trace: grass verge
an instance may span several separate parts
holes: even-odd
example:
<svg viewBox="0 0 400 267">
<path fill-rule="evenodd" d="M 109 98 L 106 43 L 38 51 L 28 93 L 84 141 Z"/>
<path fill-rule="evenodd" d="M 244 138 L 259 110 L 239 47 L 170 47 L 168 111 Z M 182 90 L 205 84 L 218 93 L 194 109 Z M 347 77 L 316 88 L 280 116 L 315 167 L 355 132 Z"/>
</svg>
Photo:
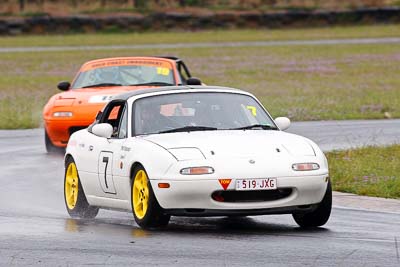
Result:
<svg viewBox="0 0 400 267">
<path fill-rule="evenodd" d="M 345 45 L 242 47 L 192 48 L 170 49 L 97 50 L 57 52 L 30 52 L 0 53 L 0 129 L 33 128 L 41 125 L 41 111 L 49 96 L 59 92 L 55 87 L 59 81 L 72 79 L 81 64 L 88 60 L 105 57 L 145 55 L 175 55 L 183 58 L 191 70 L 192 74 L 199 77 L 206 83 L 212 85 L 223 85 L 245 89 L 255 94 L 263 103 L 274 117 L 287 116 L 294 120 L 371 119 L 378 119 L 386 117 L 400 117 L 400 80 L 398 74 L 400 70 L 400 44 L 351 44 Z M 26 46 L 37 45 L 42 42 L 54 42 L 61 45 L 48 36 L 31 36 L 33 37 L 0 38 L 1 46 L 10 40 L 21 42 Z M 197 35 L 193 33 L 166 33 L 159 38 L 158 42 L 182 42 L 187 40 L 194 41 L 187 37 Z M 311 29 L 299 31 L 307 32 L 309 37 L 316 31 L 315 38 L 323 38 L 331 34 L 335 38 L 334 29 Z M 119 40 L 113 35 L 95 35 L 96 44 L 114 44 Z M 345 34 L 354 36 L 357 28 L 359 36 L 370 37 L 368 27 L 341 29 Z M 262 35 L 268 36 L 268 31 L 248 31 L 247 40 L 262 40 Z M 124 34 L 125 40 L 148 40 L 145 34 Z M 222 37 L 210 37 L 210 41 L 220 40 L 231 41 L 224 31 Z M 76 38 L 81 38 L 81 44 L 87 40 L 80 35 L 67 37 L 64 45 Z M 278 31 L 281 38 L 291 39 L 286 30 Z M 233 36 L 240 36 L 244 31 L 228 31 Z M 389 32 L 394 26 L 381 27 L 381 32 Z M 400 36 L 400 27 L 397 27 L 392 36 Z M 290 29 L 291 34 L 297 32 Z M 177 40 L 177 36 L 183 39 Z"/>
<path fill-rule="evenodd" d="M 143 44 L 178 43 L 217 42 L 252 41 L 302 40 L 324 39 L 363 38 L 370 38 L 393 37 L 400 36 L 400 26 L 395 24 L 393 25 L 351 26 L 311 28 L 289 29 L 227 30 L 202 31 L 190 32 L 154 32 L 132 33 L 84 34 L 46 35 L 41 35 L 0 37 L 0 47 L 51 46 L 70 46 L 93 45 L 120 45 Z"/>
<path fill-rule="evenodd" d="M 362 195 L 389 198 L 400 198 L 400 145 L 393 145 L 385 147 L 368 147 L 343 151 L 336 151 L 327 153 L 330 170 L 330 174 L 332 181 L 334 190 L 343 192 L 347 192 Z"/>
</svg>

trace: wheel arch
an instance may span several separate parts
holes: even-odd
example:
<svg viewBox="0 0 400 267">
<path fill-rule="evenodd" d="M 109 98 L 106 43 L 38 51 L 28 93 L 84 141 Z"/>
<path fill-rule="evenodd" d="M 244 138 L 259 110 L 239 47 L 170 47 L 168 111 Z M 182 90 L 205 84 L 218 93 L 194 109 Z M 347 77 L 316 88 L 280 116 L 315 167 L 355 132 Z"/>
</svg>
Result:
<svg viewBox="0 0 400 267">
<path fill-rule="evenodd" d="M 64 157 L 64 164 L 66 164 L 69 159 L 72 158 L 74 160 L 73 156 L 69 153 L 67 153 Z M 65 167 L 67 167 L 66 165 Z"/>
<path fill-rule="evenodd" d="M 137 169 L 141 167 L 144 169 L 145 169 L 142 163 L 141 163 L 137 161 L 133 163 L 132 163 L 129 174 L 130 183 L 131 187 L 133 182 L 134 176 L 134 174 L 136 170 Z"/>
</svg>

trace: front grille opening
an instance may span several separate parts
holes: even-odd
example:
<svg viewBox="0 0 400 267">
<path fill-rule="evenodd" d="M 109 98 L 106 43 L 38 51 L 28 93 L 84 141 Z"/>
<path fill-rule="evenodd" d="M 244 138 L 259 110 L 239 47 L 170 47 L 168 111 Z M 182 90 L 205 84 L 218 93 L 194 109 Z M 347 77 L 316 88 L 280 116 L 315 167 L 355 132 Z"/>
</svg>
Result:
<svg viewBox="0 0 400 267">
<path fill-rule="evenodd" d="M 300 209 L 310 209 L 311 207 L 311 205 L 302 205 L 297 207 Z"/>
<path fill-rule="evenodd" d="M 188 213 L 204 213 L 205 211 L 205 209 L 197 209 L 194 208 L 190 209 L 186 209 L 184 210 Z"/>
<path fill-rule="evenodd" d="M 214 201 L 221 202 L 235 203 L 240 202 L 255 202 L 270 201 L 277 200 L 288 197 L 292 192 L 292 188 L 281 188 L 283 189 L 269 190 L 265 190 L 243 191 L 236 191 L 232 190 L 224 191 L 217 191 L 213 192 L 211 196 Z"/>
</svg>

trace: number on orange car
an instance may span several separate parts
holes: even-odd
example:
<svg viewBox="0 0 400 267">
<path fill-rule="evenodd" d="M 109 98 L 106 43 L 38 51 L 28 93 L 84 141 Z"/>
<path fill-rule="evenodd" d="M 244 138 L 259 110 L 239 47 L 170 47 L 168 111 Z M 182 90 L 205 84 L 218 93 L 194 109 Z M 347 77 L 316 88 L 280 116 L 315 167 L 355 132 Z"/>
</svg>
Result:
<svg viewBox="0 0 400 267">
<path fill-rule="evenodd" d="M 165 76 L 169 75 L 170 70 L 168 68 L 162 67 L 157 67 L 157 74 Z"/>
</svg>

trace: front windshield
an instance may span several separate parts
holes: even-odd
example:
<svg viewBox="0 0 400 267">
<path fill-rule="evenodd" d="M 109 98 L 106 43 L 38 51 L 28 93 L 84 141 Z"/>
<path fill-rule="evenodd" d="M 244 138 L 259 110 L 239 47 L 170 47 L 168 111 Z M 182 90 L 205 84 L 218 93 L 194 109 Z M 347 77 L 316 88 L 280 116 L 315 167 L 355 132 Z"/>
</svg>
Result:
<svg viewBox="0 0 400 267">
<path fill-rule="evenodd" d="M 134 125 L 134 132 L 136 135 L 157 133 L 202 130 L 226 130 L 228 129 L 237 130 L 252 126 L 248 129 L 276 129 L 274 122 L 253 97 L 246 95 L 233 93 L 211 92 L 197 92 L 195 93 L 180 93 L 154 96 L 139 99 L 135 101 L 133 108 L 134 120 L 132 125 Z"/>
<path fill-rule="evenodd" d="M 110 86 L 149 85 L 174 85 L 175 83 L 173 73 L 172 66 L 164 64 L 164 66 L 138 65 L 131 65 L 113 66 L 94 68 L 87 70 L 81 72 L 75 81 L 72 86 L 73 89 L 89 87 L 104 86 Z"/>
</svg>

